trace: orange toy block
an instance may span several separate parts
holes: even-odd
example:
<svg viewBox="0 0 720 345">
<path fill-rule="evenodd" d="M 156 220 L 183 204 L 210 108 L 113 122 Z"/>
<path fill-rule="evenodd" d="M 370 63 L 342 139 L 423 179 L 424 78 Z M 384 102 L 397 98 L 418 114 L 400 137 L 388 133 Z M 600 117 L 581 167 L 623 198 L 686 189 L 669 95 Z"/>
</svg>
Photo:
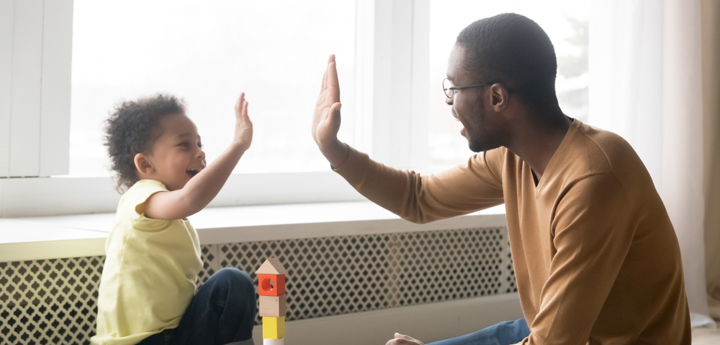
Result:
<svg viewBox="0 0 720 345">
<path fill-rule="evenodd" d="M 259 315 L 262 317 L 282 317 L 286 316 L 287 308 L 287 295 L 283 295 L 279 296 L 259 296 Z"/>
<path fill-rule="evenodd" d="M 285 295 L 285 274 L 258 274 L 258 292 L 260 296 L 280 296 Z"/>
</svg>

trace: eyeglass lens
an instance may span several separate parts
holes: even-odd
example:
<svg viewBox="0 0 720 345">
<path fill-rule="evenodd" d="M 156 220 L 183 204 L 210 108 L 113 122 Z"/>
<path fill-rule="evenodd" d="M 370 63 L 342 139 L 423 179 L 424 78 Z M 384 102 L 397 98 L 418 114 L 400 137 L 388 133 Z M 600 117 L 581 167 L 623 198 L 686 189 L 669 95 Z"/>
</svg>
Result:
<svg viewBox="0 0 720 345">
<path fill-rule="evenodd" d="M 447 98 L 452 98 L 454 93 L 452 89 L 453 85 L 451 81 L 449 79 L 445 78 L 444 80 L 443 78 L 443 90 Z"/>
</svg>

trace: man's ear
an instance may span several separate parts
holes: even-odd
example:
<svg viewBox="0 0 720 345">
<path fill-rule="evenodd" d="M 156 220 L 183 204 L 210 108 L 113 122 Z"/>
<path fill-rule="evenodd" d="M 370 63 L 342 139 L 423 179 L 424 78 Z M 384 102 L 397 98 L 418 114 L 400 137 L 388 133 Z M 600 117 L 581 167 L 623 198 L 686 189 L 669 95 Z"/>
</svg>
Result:
<svg viewBox="0 0 720 345">
<path fill-rule="evenodd" d="M 490 86 L 490 90 L 491 104 L 495 112 L 500 112 L 505 109 L 508 105 L 509 97 L 509 92 L 507 88 L 503 85 L 498 83 L 496 83 Z"/>
<path fill-rule="evenodd" d="M 134 158 L 134 163 L 136 167 L 137 170 L 141 176 L 144 175 L 148 175 L 152 173 L 154 169 L 151 163 L 146 155 L 142 153 L 137 153 Z"/>
</svg>

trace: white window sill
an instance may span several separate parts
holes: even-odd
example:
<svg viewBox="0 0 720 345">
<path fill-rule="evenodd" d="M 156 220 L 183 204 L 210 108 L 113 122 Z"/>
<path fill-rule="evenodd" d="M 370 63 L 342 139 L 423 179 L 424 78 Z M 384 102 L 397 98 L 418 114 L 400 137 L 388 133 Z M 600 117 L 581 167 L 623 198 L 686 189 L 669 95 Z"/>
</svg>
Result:
<svg viewBox="0 0 720 345">
<path fill-rule="evenodd" d="M 421 225 L 411 223 L 368 201 L 351 202 L 208 208 L 189 218 L 197 230 L 202 244 L 209 244 L 350 235 L 389 233 L 467 228 L 506 226 L 504 205 L 467 215 Z M 21 218 L 0 218 L 0 262 L 105 255 L 105 240 L 114 223 L 115 213 Z"/>
</svg>

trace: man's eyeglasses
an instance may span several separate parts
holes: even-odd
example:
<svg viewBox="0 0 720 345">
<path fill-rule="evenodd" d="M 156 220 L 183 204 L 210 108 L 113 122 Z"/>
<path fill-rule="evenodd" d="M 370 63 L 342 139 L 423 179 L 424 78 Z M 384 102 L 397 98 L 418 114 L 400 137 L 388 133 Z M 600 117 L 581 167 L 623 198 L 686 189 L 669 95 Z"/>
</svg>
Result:
<svg viewBox="0 0 720 345">
<path fill-rule="evenodd" d="M 493 84 L 495 83 L 487 83 L 489 82 L 484 83 L 476 84 L 461 86 L 454 86 L 452 82 L 447 78 L 443 78 L 443 89 L 445 94 L 447 98 L 453 98 L 454 94 L 456 90 L 461 90 L 470 88 L 488 86 Z"/>
<path fill-rule="evenodd" d="M 500 82 L 496 81 L 483 83 L 461 86 L 454 86 L 448 78 L 443 78 L 443 88 L 445 95 L 449 98 L 453 98 L 455 91 L 460 90 L 477 87 L 489 86 Z M 508 93 L 514 93 L 518 90 L 507 87 L 504 83 L 502 83 Z"/>
</svg>

